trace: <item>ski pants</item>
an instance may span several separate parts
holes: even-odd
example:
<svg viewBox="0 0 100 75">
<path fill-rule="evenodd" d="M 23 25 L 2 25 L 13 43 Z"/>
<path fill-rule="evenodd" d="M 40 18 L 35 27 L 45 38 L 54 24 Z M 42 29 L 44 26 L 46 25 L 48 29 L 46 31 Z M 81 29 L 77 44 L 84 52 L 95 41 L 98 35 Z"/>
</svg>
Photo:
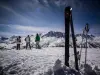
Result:
<svg viewBox="0 0 100 75">
<path fill-rule="evenodd" d="M 36 41 L 36 49 L 39 49 L 40 45 L 39 47 L 39 41 Z"/>
<path fill-rule="evenodd" d="M 30 50 L 31 48 L 30 42 L 27 42 L 26 45 L 26 49 L 27 49 L 29 45 Z"/>
<path fill-rule="evenodd" d="M 17 50 L 20 50 L 20 44 L 17 44 Z"/>
</svg>

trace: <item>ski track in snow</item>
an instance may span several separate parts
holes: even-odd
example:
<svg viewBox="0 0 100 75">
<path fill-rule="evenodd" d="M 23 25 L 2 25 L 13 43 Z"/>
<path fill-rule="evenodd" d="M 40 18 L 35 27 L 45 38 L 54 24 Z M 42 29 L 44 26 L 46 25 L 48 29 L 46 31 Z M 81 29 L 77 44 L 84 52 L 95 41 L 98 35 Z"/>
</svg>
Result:
<svg viewBox="0 0 100 75">
<path fill-rule="evenodd" d="M 65 54 L 64 52 L 65 48 L 63 47 L 47 47 L 49 48 L 38 49 L 34 49 L 34 48 L 31 50 L 24 50 L 26 49 L 20 50 L 8 50 L 0 51 L 0 66 L 2 66 L 7 75 L 13 75 L 11 74 L 10 74 L 13 70 L 14 74 L 15 75 L 40 75 L 38 74 L 46 72 L 49 69 L 53 67 L 56 60 L 59 59 L 62 61 L 62 66 L 64 63 L 64 54 Z M 88 51 L 87 59 L 87 63 L 92 65 L 96 65 L 100 66 L 100 51 L 99 49 L 89 48 Z M 74 57 L 73 53 L 74 51 L 71 47 L 70 49 L 70 65 L 73 65 L 74 63 Z M 84 48 L 82 51 L 82 56 L 81 63 L 84 63 L 84 58 L 85 58 L 84 54 L 85 50 Z M 80 48 L 77 49 L 80 50 Z"/>
</svg>

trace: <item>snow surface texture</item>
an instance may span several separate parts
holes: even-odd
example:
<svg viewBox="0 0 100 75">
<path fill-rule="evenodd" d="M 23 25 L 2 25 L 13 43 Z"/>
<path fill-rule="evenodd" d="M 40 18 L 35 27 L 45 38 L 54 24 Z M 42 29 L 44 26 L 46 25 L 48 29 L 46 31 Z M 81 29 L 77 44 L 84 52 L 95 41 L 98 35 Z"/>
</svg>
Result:
<svg viewBox="0 0 100 75">
<path fill-rule="evenodd" d="M 24 50 L 26 49 L 18 50 L 14 50 L 16 49 L 10 50 L 6 50 L 0 51 L 0 69 L 3 69 L 3 71 L 5 74 L 6 75 L 55 75 L 51 72 L 55 72 L 53 71 L 53 67 L 57 66 L 55 64 L 55 63 L 57 59 L 61 60 L 61 66 L 65 65 L 64 64 L 64 47 L 49 47 L 47 48 L 37 49 L 33 48 L 32 50 Z M 87 61 L 87 65 L 88 63 L 89 65 L 88 64 L 84 70 L 84 68 L 82 64 L 84 64 L 84 53 L 85 49 L 83 49 L 82 53 L 81 66 L 80 68 L 81 75 L 94 75 L 96 74 L 90 74 L 96 72 L 97 74 L 98 75 L 100 75 L 100 50 L 98 49 L 94 49 L 94 48 L 92 49 L 88 49 Z M 76 75 L 73 72 L 78 72 L 73 69 L 71 69 L 74 68 L 74 59 L 73 50 L 74 49 L 70 48 L 70 66 L 71 68 L 67 69 L 65 69 L 66 75 L 71 75 L 69 74 L 67 73 L 69 72 L 73 73 L 72 75 Z M 80 48 L 77 49 L 80 50 Z M 90 72 L 88 73 L 85 72 Z M 76 74 L 79 75 L 80 75 L 80 74 Z M 57 68 L 59 68 L 58 66 Z"/>
<path fill-rule="evenodd" d="M 10 75 L 11 71 L 14 71 L 15 73 L 15 75 L 40 75 L 38 74 L 43 73 L 50 68 L 52 68 L 56 60 L 60 58 L 60 61 L 61 59 L 64 63 L 64 48 L 45 48 L 41 50 L 40 49 L 24 50 L 10 50 L 0 51 L 0 64 L 4 69 L 7 74 L 8 75 Z"/>
</svg>

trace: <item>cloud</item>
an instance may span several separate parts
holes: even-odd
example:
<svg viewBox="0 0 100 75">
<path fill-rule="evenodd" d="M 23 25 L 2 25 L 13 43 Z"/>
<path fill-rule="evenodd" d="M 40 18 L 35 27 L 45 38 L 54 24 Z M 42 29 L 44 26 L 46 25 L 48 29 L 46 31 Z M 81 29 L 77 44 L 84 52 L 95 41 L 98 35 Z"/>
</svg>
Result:
<svg viewBox="0 0 100 75">
<path fill-rule="evenodd" d="M 16 35 L 15 33 L 9 32 L 0 32 L 0 36 L 11 36 L 15 34 Z"/>
<path fill-rule="evenodd" d="M 24 32 L 42 32 L 42 33 L 49 32 L 49 31 L 61 31 L 61 32 L 64 32 L 64 30 L 62 28 L 50 28 L 50 27 L 22 26 L 22 25 L 14 25 L 13 28 L 17 29 L 18 31 L 24 31 Z M 11 27 L 12 27 L 12 26 Z"/>
<path fill-rule="evenodd" d="M 20 17 L 22 21 L 23 19 L 25 22 L 25 20 L 29 22 L 31 22 L 31 19 L 24 16 L 17 11 L 10 7 L 5 5 L 0 5 L 1 8 L 2 6 L 2 8 L 7 10 L 7 11 L 11 12 L 15 15 L 19 17 L 20 20 Z"/>
<path fill-rule="evenodd" d="M 9 4 L 9 1 L 7 0 L 8 2 L 4 2 L 3 0 L 3 4 L 1 1 L 0 6 L 1 7 L 6 11 L 2 14 L 6 15 L 8 16 L 3 17 L 2 15 L 0 19 L 2 20 L 2 18 L 6 19 L 5 21 L 4 19 L 4 22 L 5 24 L 7 19 L 7 24 L 8 23 L 11 22 L 9 23 L 15 22 L 12 24 L 16 23 L 14 24 L 22 24 L 20 25 L 25 24 L 30 24 L 28 25 L 33 24 L 34 24 L 34 21 L 37 20 L 41 19 L 41 17 L 44 19 L 50 17 L 49 15 L 52 15 L 51 18 L 58 17 L 56 16 L 60 17 L 61 14 L 63 17 L 63 11 L 65 6 L 70 5 L 74 7 L 77 7 L 75 6 L 80 5 L 81 2 L 78 0 L 79 1 L 71 0 L 20 0 L 16 1 L 14 0 L 10 0 L 11 4 Z M 8 13 L 10 12 L 10 14 L 6 14 L 5 12 L 9 12 Z M 45 15 L 47 16 L 44 16 Z"/>
<path fill-rule="evenodd" d="M 24 36 L 33 34 L 35 33 L 29 33 L 17 32 L 18 33 L 10 32 L 0 32 L 0 36 L 4 36 L 9 37 L 14 35 L 17 36 Z"/>
</svg>

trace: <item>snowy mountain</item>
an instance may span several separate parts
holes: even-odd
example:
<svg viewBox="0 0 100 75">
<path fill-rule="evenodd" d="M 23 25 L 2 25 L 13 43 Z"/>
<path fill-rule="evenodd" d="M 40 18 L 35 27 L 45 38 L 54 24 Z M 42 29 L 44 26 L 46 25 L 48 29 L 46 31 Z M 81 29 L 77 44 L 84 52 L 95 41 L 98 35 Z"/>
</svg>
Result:
<svg viewBox="0 0 100 75">
<path fill-rule="evenodd" d="M 88 35 L 87 38 L 88 48 L 100 48 L 100 40 L 99 42 L 100 38 L 100 37 L 92 35 Z M 81 34 L 76 34 L 77 42 L 76 40 L 77 46 L 77 47 L 81 47 L 81 43 L 82 45 L 82 47 L 87 47 L 85 46 L 86 42 L 86 36 Z M 83 38 L 83 43 L 82 40 L 82 36 Z M 71 43 L 72 43 L 72 42 L 71 41 Z"/>
<path fill-rule="evenodd" d="M 46 36 L 47 37 L 57 37 L 58 38 L 63 37 L 64 39 L 65 35 L 63 32 L 59 32 L 51 31 L 47 33 L 42 36 L 42 37 Z"/>
<path fill-rule="evenodd" d="M 6 37 L 0 37 L 0 43 L 2 43 L 6 41 L 7 40 L 9 39 Z"/>
<path fill-rule="evenodd" d="M 82 34 L 76 34 L 76 37 L 81 37 L 86 38 L 86 35 Z M 92 35 L 87 35 L 87 39 L 94 40 L 92 39 L 96 36 Z"/>
<path fill-rule="evenodd" d="M 41 47 L 64 47 L 65 45 L 65 37 L 64 39 L 65 34 L 61 32 L 57 32 L 51 31 L 43 35 L 40 35 L 41 39 L 40 44 Z M 4 48 L 8 49 L 12 49 L 16 48 L 16 40 L 17 36 L 11 36 L 10 38 L 6 38 L 2 37 L 0 39 L 0 49 L 4 49 L 2 48 L 6 49 Z M 100 38 L 100 37 L 99 37 L 92 35 L 88 35 L 87 37 L 88 47 L 91 48 L 100 48 L 100 40 L 99 42 Z M 80 48 L 81 46 L 82 43 L 82 47 L 86 47 L 85 45 L 86 43 L 86 36 L 81 34 L 77 34 L 75 35 L 77 40 L 76 43 L 78 48 Z M 35 47 L 36 42 L 35 41 L 35 36 L 37 35 L 30 35 L 31 41 L 31 46 L 34 47 Z M 22 40 L 21 47 L 22 49 L 25 48 L 26 42 L 25 41 L 25 37 L 27 36 L 21 36 L 21 42 Z M 73 44 L 71 34 L 70 37 L 70 47 L 73 47 Z M 82 40 L 82 35 L 83 37 L 83 43 Z"/>
</svg>

